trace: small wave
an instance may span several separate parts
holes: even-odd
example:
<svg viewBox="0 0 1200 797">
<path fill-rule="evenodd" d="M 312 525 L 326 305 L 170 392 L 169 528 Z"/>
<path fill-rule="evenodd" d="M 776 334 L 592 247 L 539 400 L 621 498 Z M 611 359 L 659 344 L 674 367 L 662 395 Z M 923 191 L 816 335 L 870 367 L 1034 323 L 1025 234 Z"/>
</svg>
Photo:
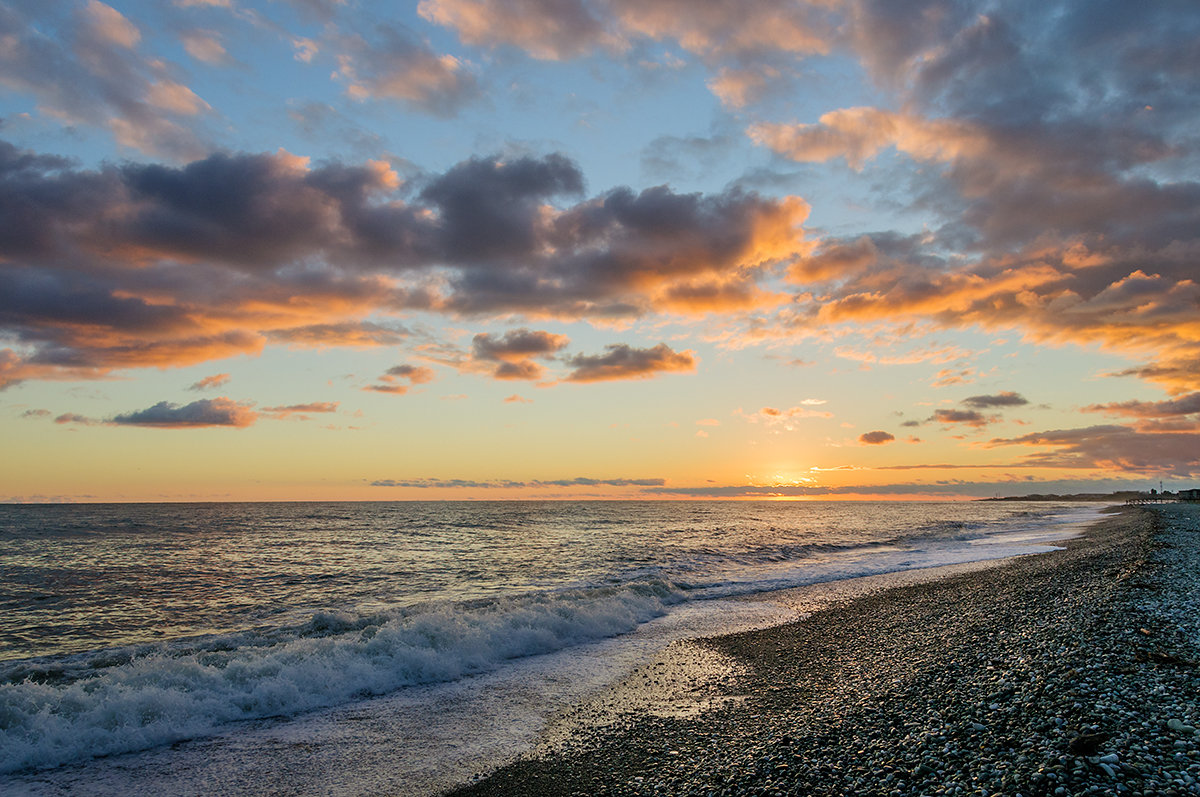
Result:
<svg viewBox="0 0 1200 797">
<path fill-rule="evenodd" d="M 114 655 L 103 667 L 95 656 L 86 674 L 73 678 L 62 668 L 58 678 L 28 677 L 17 683 L 0 684 L 0 773 L 56 766 L 76 760 L 144 749 L 212 733 L 223 723 L 289 715 L 420 684 L 450 681 L 491 670 L 506 660 L 558 650 L 569 646 L 621 634 L 666 613 L 666 606 L 683 600 L 678 590 L 666 584 L 644 584 L 633 587 L 540 594 L 470 606 L 430 606 L 386 616 L 360 617 L 330 612 L 315 615 L 310 622 L 274 642 L 248 633 L 234 645 L 235 634 L 212 639 L 182 655 L 165 649 L 132 657 Z"/>
</svg>

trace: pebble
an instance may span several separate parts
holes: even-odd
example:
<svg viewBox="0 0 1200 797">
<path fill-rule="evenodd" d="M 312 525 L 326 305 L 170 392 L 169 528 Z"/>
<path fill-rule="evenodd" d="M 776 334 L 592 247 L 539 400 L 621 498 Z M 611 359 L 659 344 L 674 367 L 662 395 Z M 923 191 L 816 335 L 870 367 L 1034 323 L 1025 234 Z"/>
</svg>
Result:
<svg viewBox="0 0 1200 797">
<path fill-rule="evenodd" d="M 1005 795 L 1108 795 L 1200 797 L 1200 577 L 1200 506 L 1167 504 L 1133 511 L 1133 517 L 1162 519 L 1156 529 L 1121 529 L 1124 517 L 1101 525 L 1060 552 L 1018 559 L 1009 566 L 903 591 L 903 601 L 866 597 L 845 608 L 816 613 L 799 624 L 713 641 L 714 648 L 745 659 L 748 670 L 727 686 L 739 700 L 687 721 L 640 718 L 578 753 L 549 764 L 563 782 L 486 779 L 463 792 L 476 795 L 675 795 L 679 797 L 740 797 L 744 795 Z"/>
</svg>

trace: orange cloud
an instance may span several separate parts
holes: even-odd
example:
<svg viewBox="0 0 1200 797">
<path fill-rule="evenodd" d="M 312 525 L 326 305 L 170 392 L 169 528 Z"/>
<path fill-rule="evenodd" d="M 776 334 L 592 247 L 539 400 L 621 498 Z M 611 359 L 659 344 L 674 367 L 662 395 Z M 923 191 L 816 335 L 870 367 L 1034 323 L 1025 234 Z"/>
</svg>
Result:
<svg viewBox="0 0 1200 797">
<path fill-rule="evenodd" d="M 798 419 L 811 418 L 834 418 L 833 413 L 827 411 L 811 409 L 811 400 L 806 400 L 799 406 L 795 406 L 785 409 L 767 406 L 761 408 L 758 412 L 749 414 L 740 409 L 735 413 L 751 423 L 763 423 L 770 427 L 780 427 L 785 431 L 792 432 L 800 427 L 794 422 Z"/>
<path fill-rule="evenodd" d="M 600 46 L 618 49 L 625 47 L 619 38 L 607 32 L 604 25 L 581 0 L 421 0 L 417 8 L 419 14 L 428 21 L 453 29 L 463 42 L 474 45 L 490 46 L 508 44 L 522 48 L 533 57 L 544 60 L 562 60 L 582 55 Z"/>
<path fill-rule="evenodd" d="M 424 366 L 417 366 L 402 364 L 388 369 L 384 374 L 380 376 L 377 384 L 369 385 L 363 389 L 369 391 L 402 395 L 408 392 L 411 387 L 418 384 L 423 384 L 433 381 L 435 373 L 432 369 Z"/>
<path fill-rule="evenodd" d="M 952 264 L 923 250 L 925 245 L 914 239 L 875 239 L 868 247 L 859 239 L 853 243 L 853 253 L 871 260 L 866 270 L 860 257 L 833 258 L 793 269 L 793 275 L 826 281 L 825 288 L 798 296 L 795 304 L 780 311 L 781 333 L 817 331 L 824 335 L 869 324 L 907 330 L 914 322 L 944 328 L 977 327 L 991 331 L 1019 330 L 1028 342 L 1098 344 L 1116 353 L 1153 358 L 1149 364 L 1116 372 L 1158 382 L 1175 394 L 1200 389 L 1200 324 L 1193 309 L 1200 300 L 1200 288 L 1191 276 L 1190 248 L 1171 243 L 1155 253 L 1155 272 L 1133 267 L 1130 261 L 1147 251 L 1097 243 L 1086 247 L 1073 240 L 1069 246 L 1055 247 L 1044 237 L 1034 251 L 1021 255 L 986 256 L 965 264 Z M 972 376 L 950 368 L 938 376 L 938 384 L 950 384 Z M 879 355 L 841 346 L 839 355 L 871 360 Z M 769 325 L 757 328 L 760 335 L 772 334 Z M 822 252 L 837 251 L 836 245 L 824 244 Z M 848 264 L 845 272 L 837 272 L 840 263 Z"/>
<path fill-rule="evenodd" d="M 65 413 L 59 415 L 54 419 L 54 423 L 62 425 L 67 424 L 94 425 L 96 421 L 92 419 L 76 413 Z"/>
<path fill-rule="evenodd" d="M 856 107 L 827 112 L 820 117 L 818 124 L 784 124 L 762 123 L 751 126 L 747 132 L 752 140 L 790 159 L 805 162 L 822 162 L 841 157 L 856 171 L 883 149 L 891 146 L 921 161 L 949 162 L 964 157 L 978 157 L 988 151 L 990 142 L 985 131 L 969 123 L 951 119 L 930 119 L 868 107 Z"/>
<path fill-rule="evenodd" d="M 195 383 L 188 388 L 189 390 L 198 391 L 222 386 L 228 383 L 232 377 L 227 373 L 222 373 L 205 377 Z"/>
<path fill-rule="evenodd" d="M 959 370 L 949 369 L 943 369 L 937 372 L 934 379 L 931 383 L 933 387 L 944 387 L 959 384 L 964 384 L 972 382 L 977 374 L 975 369 L 969 368 Z"/>
<path fill-rule="evenodd" d="M 148 104 L 165 111 L 188 116 L 211 110 L 211 106 L 187 87 L 174 81 L 162 80 L 152 84 L 149 88 L 146 99 Z"/>
<path fill-rule="evenodd" d="M 350 347 L 361 348 L 394 345 L 404 341 L 409 335 L 409 331 L 399 326 L 389 326 L 370 322 L 347 321 L 338 323 L 315 324 L 270 330 L 264 333 L 269 340 L 297 345 L 317 347 Z M 352 313 L 354 308 L 344 307 L 345 312 Z"/>
<path fill-rule="evenodd" d="M 677 40 L 684 49 L 701 54 L 716 55 L 758 54 L 765 50 L 802 54 L 828 53 L 830 33 L 809 7 L 802 4 L 748 3 L 735 0 L 720 0 L 700 4 L 686 0 L 612 0 L 612 6 L 622 28 L 631 33 L 655 39 Z"/>
<path fill-rule="evenodd" d="M 117 10 L 97 0 L 89 0 L 82 13 L 91 34 L 100 40 L 130 49 L 134 48 L 142 38 L 139 29 Z"/>
<path fill-rule="evenodd" d="M 739 109 L 749 104 L 764 94 L 769 84 L 770 78 L 776 78 L 780 75 L 777 70 L 771 70 L 766 74 L 761 70 L 724 67 L 707 84 L 711 92 L 728 108 Z"/>
<path fill-rule="evenodd" d="M 202 62 L 212 65 L 219 65 L 227 63 L 230 57 L 220 39 L 220 35 L 213 31 L 193 30 L 181 34 L 181 42 L 189 55 Z"/>
<path fill-rule="evenodd" d="M 852 241 L 846 242 L 834 241 L 821 246 L 814 254 L 797 259 L 789 272 L 792 280 L 797 283 L 822 282 L 832 279 L 846 278 L 863 272 L 877 262 L 878 252 L 870 236 L 862 236 Z"/>
<path fill-rule="evenodd" d="M 803 4 L 750 3 L 727 0 L 699 3 L 688 0 L 604 0 L 592 4 L 578 0 L 421 0 L 417 12 L 427 20 L 455 30 L 461 40 L 472 45 L 493 46 L 505 44 L 519 47 L 536 59 L 557 60 L 583 56 L 601 47 L 615 52 L 629 48 L 635 38 L 676 41 L 683 49 L 709 57 L 751 58 L 765 52 L 808 54 L 828 52 L 832 35 L 829 25 L 814 9 Z"/>
<path fill-rule="evenodd" d="M 339 402 L 311 402 L 311 403 L 261 408 L 261 414 L 278 419 L 287 419 L 294 418 L 298 420 L 309 420 L 309 415 L 314 414 L 337 412 Z"/>
<path fill-rule="evenodd" d="M 877 352 L 854 349 L 844 346 L 835 348 L 835 355 L 842 358 L 864 363 L 888 365 L 900 365 L 930 362 L 939 364 L 967 358 L 973 356 L 973 352 L 951 345 L 932 344 L 923 348 L 915 349 L 899 354 L 882 354 Z"/>
<path fill-rule="evenodd" d="M 421 0 L 417 12 L 427 20 L 454 30 L 462 42 L 479 46 L 515 46 L 536 59 L 557 60 L 584 57 L 600 49 L 613 53 L 641 50 L 648 41 L 674 42 L 718 71 L 708 85 L 726 107 L 739 108 L 762 97 L 774 84 L 792 75 L 782 66 L 793 58 L 828 53 L 836 37 L 834 24 L 821 3 L 742 2 L 735 0 L 593 0 Z M 637 62 L 645 69 L 662 68 L 661 60 L 642 58 Z M 672 52 L 665 58 L 678 63 L 678 57 Z"/>
</svg>

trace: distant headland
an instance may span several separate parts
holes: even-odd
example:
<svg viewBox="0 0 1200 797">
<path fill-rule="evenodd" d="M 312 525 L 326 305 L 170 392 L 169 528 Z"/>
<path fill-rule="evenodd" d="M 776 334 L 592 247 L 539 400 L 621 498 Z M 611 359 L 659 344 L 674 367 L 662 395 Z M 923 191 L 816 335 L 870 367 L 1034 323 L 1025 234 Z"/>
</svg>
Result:
<svg viewBox="0 0 1200 797">
<path fill-rule="evenodd" d="M 1042 494 L 1032 494 L 1020 496 L 1010 496 L 979 499 L 985 501 L 1062 501 L 1085 502 L 1134 503 L 1185 502 L 1200 502 L 1200 489 L 1186 489 L 1174 492 L 1154 490 L 1146 491 L 1120 491 L 1108 493 Z"/>
<path fill-rule="evenodd" d="M 1124 502 L 1145 495 L 1136 491 L 1119 491 L 1121 492 L 1103 493 L 1047 494 L 1033 494 L 1014 496 L 995 497 L 979 499 L 985 501 L 1067 501 L 1090 502 Z"/>
</svg>

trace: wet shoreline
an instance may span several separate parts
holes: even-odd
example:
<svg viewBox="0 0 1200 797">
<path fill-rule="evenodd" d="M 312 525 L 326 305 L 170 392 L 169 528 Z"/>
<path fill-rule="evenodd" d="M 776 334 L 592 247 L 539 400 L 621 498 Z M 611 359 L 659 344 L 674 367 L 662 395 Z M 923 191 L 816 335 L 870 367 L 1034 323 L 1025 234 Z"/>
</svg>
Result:
<svg viewBox="0 0 1200 797">
<path fill-rule="evenodd" d="M 1195 604 L 1200 591 L 1200 510 L 1181 508 L 1126 509 L 1099 522 L 1060 551 L 1013 559 L 993 567 L 865 595 L 833 605 L 789 625 L 676 645 L 669 653 L 678 662 L 714 656 L 724 661 L 724 675 L 710 665 L 706 676 L 682 675 L 668 687 L 702 707 L 696 711 L 655 711 L 628 700 L 588 729 L 587 716 L 574 721 L 587 729 L 453 792 L 457 795 L 681 794 L 1028 794 L 1200 794 L 1200 708 L 1200 622 Z M 670 664 L 653 663 L 636 675 L 650 696 L 670 676 Z"/>
</svg>

